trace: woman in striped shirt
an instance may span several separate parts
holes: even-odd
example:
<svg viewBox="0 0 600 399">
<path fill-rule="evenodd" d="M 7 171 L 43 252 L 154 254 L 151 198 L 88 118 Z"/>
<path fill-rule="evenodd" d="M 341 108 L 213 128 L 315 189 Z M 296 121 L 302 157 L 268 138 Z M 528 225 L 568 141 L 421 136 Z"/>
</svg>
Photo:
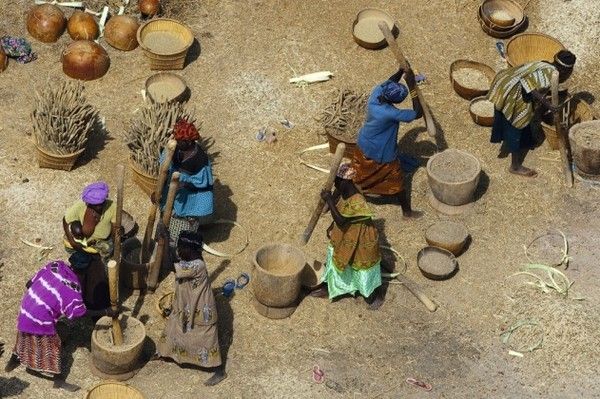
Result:
<svg viewBox="0 0 600 399">
<path fill-rule="evenodd" d="M 87 310 L 83 301 L 79 280 L 69 264 L 58 259 L 47 264 L 32 277 L 26 284 L 27 290 L 22 299 L 19 314 L 17 320 L 17 335 L 13 353 L 5 368 L 5 372 L 10 372 L 21 364 L 40 375 L 49 374 L 53 376 L 54 388 L 60 388 L 75 392 L 80 387 L 65 382 L 65 377 L 61 372 L 61 341 L 56 331 L 56 324 L 60 318 L 65 318 L 70 320 L 87 315 L 92 316 L 113 315 L 111 308 L 95 311 Z"/>
<path fill-rule="evenodd" d="M 497 74 L 488 93 L 488 99 L 493 103 L 495 108 L 494 123 L 492 128 L 491 143 L 498 143 L 502 142 L 508 152 L 512 154 L 512 159 L 509 171 L 514 174 L 529 177 L 536 177 L 538 172 L 522 165 L 527 153 L 535 146 L 531 128 L 531 123 L 534 117 L 534 102 L 538 103 L 554 112 L 558 112 L 550 103 L 545 96 L 551 85 L 551 76 L 554 71 L 559 71 L 559 82 L 564 82 L 571 76 L 576 59 L 574 54 L 566 50 L 561 50 L 555 55 L 553 63 L 539 61 L 504 70 Z"/>
</svg>

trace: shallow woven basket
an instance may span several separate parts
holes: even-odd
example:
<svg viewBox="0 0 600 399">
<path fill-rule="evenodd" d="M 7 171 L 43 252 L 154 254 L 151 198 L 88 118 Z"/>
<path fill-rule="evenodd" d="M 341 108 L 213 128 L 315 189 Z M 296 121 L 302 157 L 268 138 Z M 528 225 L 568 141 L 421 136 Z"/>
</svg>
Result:
<svg viewBox="0 0 600 399">
<path fill-rule="evenodd" d="M 460 85 L 453 77 L 454 72 L 460 69 L 472 69 L 477 70 L 485 74 L 490 84 L 490 86 L 496 74 L 493 68 L 485 64 L 468 60 L 461 59 L 453 62 L 450 66 L 450 71 L 449 73 L 453 88 L 458 95 L 465 99 L 470 100 L 474 98 L 486 95 L 489 90 L 478 90 Z"/>
<path fill-rule="evenodd" d="M 399 31 L 392 16 L 386 12 L 375 8 L 366 8 L 358 12 L 352 26 L 352 33 L 355 42 L 361 46 L 368 49 L 378 49 L 383 47 L 387 44 L 382 32 L 379 41 L 374 42 L 362 37 L 355 32 L 355 28 L 359 21 L 365 19 L 377 20 L 386 22 L 394 37 L 398 37 Z M 374 22 L 374 27 L 378 32 L 377 22 Z"/>
<path fill-rule="evenodd" d="M 596 115 L 590 105 L 586 102 L 582 100 L 571 100 L 571 108 L 568 122 L 567 131 L 576 124 L 583 122 L 594 120 L 596 119 Z M 542 122 L 541 124 L 548 146 L 551 150 L 559 150 L 559 138 L 555 126 Z"/>
<path fill-rule="evenodd" d="M 146 173 L 131 159 L 129 161 L 130 168 L 133 173 L 133 180 L 146 194 L 151 195 L 154 191 L 156 187 L 157 181 L 157 177 L 151 176 Z"/>
<path fill-rule="evenodd" d="M 482 7 L 479 7 L 478 16 L 478 20 L 483 31 L 492 37 L 497 38 L 507 38 L 512 36 L 523 30 L 527 23 L 527 18 L 524 18 L 520 23 L 515 25 L 509 29 L 500 29 L 499 27 L 493 28 L 487 25 L 484 19 L 483 14 Z"/>
<path fill-rule="evenodd" d="M 190 28 L 182 23 L 173 19 L 161 18 L 157 18 L 149 21 L 140 27 L 137 32 L 137 40 L 150 62 L 150 68 L 153 70 L 160 70 L 183 69 L 185 62 L 186 55 L 194 40 L 193 34 Z M 173 49 L 168 42 L 163 43 L 157 39 L 159 33 L 176 40 L 180 45 Z"/>
<path fill-rule="evenodd" d="M 522 65 L 526 63 L 537 61 L 544 61 L 553 62 L 555 54 L 566 48 L 559 40 L 545 34 L 539 33 L 524 33 L 516 36 L 509 40 L 506 45 L 506 59 L 509 65 L 513 67 Z"/>
<path fill-rule="evenodd" d="M 517 2 L 510 0 L 486 0 L 480 5 L 481 17 L 486 26 L 497 31 L 509 31 L 515 27 L 522 24 L 525 18 L 524 10 Z M 499 23 L 495 23 L 492 19 L 492 14 L 497 11 L 503 11 L 510 15 L 514 19 L 513 23 L 508 25 Z"/>
<path fill-rule="evenodd" d="M 135 388 L 123 383 L 114 381 L 105 381 L 95 386 L 89 390 L 85 397 L 87 399 L 144 399 L 143 394 Z"/>
<path fill-rule="evenodd" d="M 71 171 L 80 155 L 85 151 L 85 147 L 74 153 L 64 155 L 52 154 L 43 149 L 36 143 L 36 150 L 37 154 L 38 164 L 40 168 L 46 168 L 53 169 Z"/>
<path fill-rule="evenodd" d="M 482 97 L 477 97 L 473 99 L 470 103 L 469 108 L 469 112 L 473 121 L 478 125 L 482 126 L 491 127 L 494 121 L 494 116 L 483 116 L 478 114 L 473 111 L 473 106 L 476 102 L 483 101 L 487 101 L 487 96 L 480 96 Z"/>
</svg>

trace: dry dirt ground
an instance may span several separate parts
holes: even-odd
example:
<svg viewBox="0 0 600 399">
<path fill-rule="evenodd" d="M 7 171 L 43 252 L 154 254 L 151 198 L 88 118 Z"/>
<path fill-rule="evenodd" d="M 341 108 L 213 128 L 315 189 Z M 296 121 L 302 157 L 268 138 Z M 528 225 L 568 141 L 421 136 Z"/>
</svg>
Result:
<svg viewBox="0 0 600 399">
<path fill-rule="evenodd" d="M 526 180 L 507 174 L 507 159 L 498 159 L 498 147 L 489 144 L 489 130 L 472 124 L 466 102 L 453 93 L 448 80 L 449 64 L 460 57 L 485 62 L 500 70 L 504 65 L 494 48 L 495 40 L 483 34 L 476 19 L 477 1 L 360 1 L 169 0 L 169 13 L 188 22 L 201 46 L 182 73 L 192 89 L 191 104 L 202 122 L 202 135 L 212 137 L 218 215 L 239 221 L 249 233 L 250 243 L 246 251 L 229 262 L 207 255 L 215 289 L 226 279 L 251 270 L 251 253 L 268 242 L 295 242 L 305 225 L 324 176 L 298 163 L 298 151 L 322 142 L 320 125 L 313 119 L 328 102 L 333 88 L 367 90 L 393 73 L 396 67 L 389 50 L 369 51 L 354 44 L 349 29 L 358 10 L 369 5 L 385 9 L 397 18 L 401 27 L 401 43 L 413 66 L 429 78 L 422 90 L 442 128 L 447 146 L 466 150 L 480 158 L 484 173 L 473 212 L 454 218 L 467 224 L 473 238 L 469 250 L 459 258 L 460 270 L 454 278 L 440 283 L 425 279 L 416 268 L 416 254 L 425 244 L 422 233 L 437 220 L 446 219 L 428 207 L 426 173 L 421 167 L 412 178 L 413 204 L 427 214 L 417 222 L 402 221 L 397 205 L 374 205 L 382 234 L 410 263 L 406 274 L 424 287 L 441 307 L 431 314 L 401 285 L 389 284 L 385 304 L 378 312 L 367 311 L 362 300 L 348 298 L 332 303 L 324 299 L 305 298 L 291 318 L 279 321 L 262 318 L 251 306 L 251 288 L 240 290 L 228 301 L 219 296 L 220 330 L 230 378 L 212 389 L 201 385 L 210 374 L 165 363 L 149 363 L 129 382 L 150 398 L 308 398 L 377 398 L 600 397 L 598 377 L 600 307 L 597 230 L 600 225 L 597 187 L 582 182 L 567 190 L 561 181 L 559 157 L 543 144 L 526 161 L 541 172 L 537 179 Z M 140 93 L 145 79 L 151 75 L 140 49 L 125 54 L 106 46 L 113 63 L 106 77 L 85 84 L 87 96 L 106 120 L 108 137 L 96 140 L 78 167 L 70 173 L 37 168 L 29 118 L 34 91 L 50 79 L 63 78 L 58 54 L 70 40 L 66 34 L 55 44 L 32 43 L 40 59 L 25 66 L 12 62 L 0 76 L 0 255 L 2 264 L 0 335 L 9 353 L 15 339 L 15 321 L 25 282 L 41 266 L 37 250 L 21 243 L 20 238 L 55 246 L 49 257 L 62 258 L 61 219 L 66 207 L 77 198 L 84 184 L 103 178 L 114 188 L 114 165 L 128 162 L 123 137 L 125 123 L 142 104 Z M 532 0 L 527 7 L 531 30 L 553 34 L 577 51 L 581 64 L 572 80 L 575 88 L 599 95 L 598 0 Z M 569 237 L 571 262 L 566 272 L 582 301 L 537 292 L 517 278 L 506 279 L 526 262 L 522 247 L 536 236 L 556 227 Z M 101 381 L 90 373 L 89 320 L 80 320 L 71 328 L 62 327 L 70 369 L 68 380 L 88 389 Z M 27 398 L 79 398 L 84 394 L 50 391 L 51 383 L 27 374 L 21 368 L 8 375 L 0 371 L 0 396 Z M 523 318 L 539 322 L 544 340 L 541 348 L 520 358 L 510 355 L 499 334 Z M 418 122 L 402 127 L 400 148 L 424 161 L 438 149 Z M 0 35 L 27 36 L 22 17 L 33 1 L 4 0 L 0 6 Z M 125 207 L 143 225 L 149 202 L 127 172 Z M 244 240 L 241 229 L 205 232 L 215 249 L 234 250 Z M 155 297 L 147 297 L 136 316 L 146 322 L 149 338 L 156 339 L 164 323 L 155 315 Z M 322 218 L 304 251 L 309 257 L 324 258 L 328 217 Z M 303 88 L 287 84 L 291 76 L 329 69 L 335 76 L 331 81 Z M 255 141 L 255 132 L 266 125 L 277 129 L 279 140 L 274 146 Z M 433 391 L 426 393 L 405 383 L 409 376 L 432 384 Z M 324 371 L 328 384 L 314 384 L 310 371 L 317 363 Z M 310 155 L 312 160 L 327 166 L 327 155 Z M 285 117 L 296 125 L 289 131 L 278 123 Z M 124 304 L 132 309 L 138 298 L 129 296 Z M 170 291 L 170 279 L 161 284 L 160 292 Z M 536 337 L 522 332 L 521 339 Z"/>
</svg>

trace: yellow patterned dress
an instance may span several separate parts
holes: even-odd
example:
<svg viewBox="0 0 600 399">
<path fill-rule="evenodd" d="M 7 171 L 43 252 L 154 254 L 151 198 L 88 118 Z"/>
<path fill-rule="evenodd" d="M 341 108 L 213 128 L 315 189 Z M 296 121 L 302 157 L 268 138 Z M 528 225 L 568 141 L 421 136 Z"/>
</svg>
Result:
<svg viewBox="0 0 600 399">
<path fill-rule="evenodd" d="M 378 240 L 378 231 L 372 222 L 373 214 L 363 195 L 358 193 L 347 199 L 340 198 L 336 206 L 342 216 L 349 218 L 358 218 L 342 228 L 333 223 L 327 253 L 326 267 L 322 279 L 328 286 L 329 298 L 331 299 L 340 295 L 360 293 L 363 297 L 369 297 L 377 287 L 381 286 L 381 255 Z"/>
</svg>

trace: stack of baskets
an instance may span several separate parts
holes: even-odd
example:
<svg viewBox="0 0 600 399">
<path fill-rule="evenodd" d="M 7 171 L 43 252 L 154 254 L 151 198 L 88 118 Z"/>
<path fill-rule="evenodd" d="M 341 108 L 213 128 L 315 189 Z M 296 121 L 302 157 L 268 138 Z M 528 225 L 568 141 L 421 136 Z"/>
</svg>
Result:
<svg viewBox="0 0 600 399">
<path fill-rule="evenodd" d="M 523 8 L 515 1 L 511 0 L 485 0 L 480 6 L 478 10 L 478 19 L 483 30 L 489 35 L 496 38 L 507 38 L 512 36 L 526 27 L 527 21 Z"/>
</svg>

